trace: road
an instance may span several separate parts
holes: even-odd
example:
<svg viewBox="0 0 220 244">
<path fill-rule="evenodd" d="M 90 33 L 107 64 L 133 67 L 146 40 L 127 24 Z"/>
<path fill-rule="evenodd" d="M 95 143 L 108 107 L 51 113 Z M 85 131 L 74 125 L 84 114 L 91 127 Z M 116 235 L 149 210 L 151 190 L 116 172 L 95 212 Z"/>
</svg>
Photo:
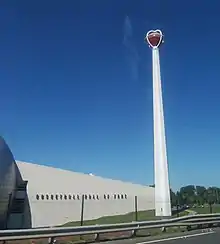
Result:
<svg viewBox="0 0 220 244">
<path fill-rule="evenodd" d="M 210 244 L 220 244 L 220 229 L 215 229 L 217 230 L 203 231 L 198 231 L 193 233 L 189 233 L 185 235 L 168 237 L 163 239 L 157 239 L 141 238 L 127 240 L 109 241 L 104 243 L 107 244 L 155 244 L 161 244 Z"/>
</svg>

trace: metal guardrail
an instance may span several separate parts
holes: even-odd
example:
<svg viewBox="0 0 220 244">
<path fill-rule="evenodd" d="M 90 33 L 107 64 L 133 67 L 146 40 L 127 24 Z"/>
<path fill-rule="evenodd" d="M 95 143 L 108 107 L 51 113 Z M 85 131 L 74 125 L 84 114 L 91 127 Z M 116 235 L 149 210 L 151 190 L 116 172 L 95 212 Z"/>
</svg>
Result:
<svg viewBox="0 0 220 244">
<path fill-rule="evenodd" d="M 199 215 L 187 216 L 181 217 L 161 220 L 157 220 L 136 222 L 124 223 L 117 224 L 95 225 L 90 226 L 70 227 L 39 228 L 33 229 L 6 230 L 0 231 L 0 241 L 18 240 L 33 239 L 38 239 L 42 238 L 72 236 L 86 235 L 107 233 L 118 232 L 133 231 L 145 229 L 161 228 L 166 227 L 164 228 L 179 226 L 190 226 L 201 225 L 216 224 L 220 223 L 220 214 L 197 214 Z"/>
</svg>

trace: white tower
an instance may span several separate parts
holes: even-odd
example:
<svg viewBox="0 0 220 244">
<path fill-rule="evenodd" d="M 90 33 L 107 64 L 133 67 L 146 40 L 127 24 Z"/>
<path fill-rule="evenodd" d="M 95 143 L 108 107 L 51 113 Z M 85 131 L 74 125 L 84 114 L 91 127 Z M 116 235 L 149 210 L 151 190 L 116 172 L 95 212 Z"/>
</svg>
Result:
<svg viewBox="0 0 220 244">
<path fill-rule="evenodd" d="M 163 104 L 162 95 L 161 80 L 160 69 L 159 48 L 163 41 L 163 33 L 159 30 L 150 30 L 146 35 L 145 40 L 149 45 L 152 49 L 153 83 L 153 111 L 154 133 L 154 164 L 155 198 L 155 216 L 168 217 L 172 215 L 171 209 L 170 194 L 168 171 L 167 156 L 166 147 L 165 128 L 164 121 Z"/>
</svg>

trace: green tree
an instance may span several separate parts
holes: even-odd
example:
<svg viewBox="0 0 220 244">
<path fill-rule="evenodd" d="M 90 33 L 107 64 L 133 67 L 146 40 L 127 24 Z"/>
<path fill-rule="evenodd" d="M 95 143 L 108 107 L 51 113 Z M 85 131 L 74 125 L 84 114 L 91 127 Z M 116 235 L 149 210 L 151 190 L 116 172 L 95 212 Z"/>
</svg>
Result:
<svg viewBox="0 0 220 244">
<path fill-rule="evenodd" d="M 170 189 L 171 206 L 172 206 L 172 207 L 177 205 L 178 200 L 177 197 L 176 193 L 171 190 L 173 189 Z"/>
<path fill-rule="evenodd" d="M 180 190 L 180 194 L 184 204 L 192 204 L 196 203 L 196 190 L 194 185 L 186 185 L 188 186 L 181 187 Z"/>
<path fill-rule="evenodd" d="M 206 197 L 207 189 L 203 186 L 196 186 L 196 198 L 197 202 L 195 202 L 199 205 L 202 205 L 206 203 Z"/>
<path fill-rule="evenodd" d="M 216 203 L 220 204 L 220 188 L 212 186 L 211 186 L 207 188 L 205 186 L 197 185 L 196 186 L 192 185 L 187 185 L 182 187 L 176 192 L 175 192 L 171 189 L 170 188 L 170 193 L 171 203 L 172 207 L 177 205 L 178 204 L 181 206 L 185 204 L 189 205 L 193 205 L 195 204 L 199 206 L 206 204 L 212 205 L 212 204 Z M 155 187 L 155 185 L 151 185 L 151 187 Z"/>
</svg>

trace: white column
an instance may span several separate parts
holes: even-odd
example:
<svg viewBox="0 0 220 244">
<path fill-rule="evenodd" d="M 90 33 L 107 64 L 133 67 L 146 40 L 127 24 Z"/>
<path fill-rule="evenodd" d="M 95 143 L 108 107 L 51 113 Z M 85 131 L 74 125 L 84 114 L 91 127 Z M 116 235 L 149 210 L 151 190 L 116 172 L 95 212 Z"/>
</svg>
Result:
<svg viewBox="0 0 220 244">
<path fill-rule="evenodd" d="M 156 216 L 162 216 L 167 217 L 172 215 L 171 210 L 170 195 L 170 191 L 168 173 L 167 155 L 166 148 L 165 127 L 164 123 L 163 104 L 162 97 L 161 80 L 160 71 L 159 48 L 153 48 L 152 51 L 153 76 L 153 104 L 154 136 L 154 160 L 155 194 L 155 212 Z"/>
</svg>

